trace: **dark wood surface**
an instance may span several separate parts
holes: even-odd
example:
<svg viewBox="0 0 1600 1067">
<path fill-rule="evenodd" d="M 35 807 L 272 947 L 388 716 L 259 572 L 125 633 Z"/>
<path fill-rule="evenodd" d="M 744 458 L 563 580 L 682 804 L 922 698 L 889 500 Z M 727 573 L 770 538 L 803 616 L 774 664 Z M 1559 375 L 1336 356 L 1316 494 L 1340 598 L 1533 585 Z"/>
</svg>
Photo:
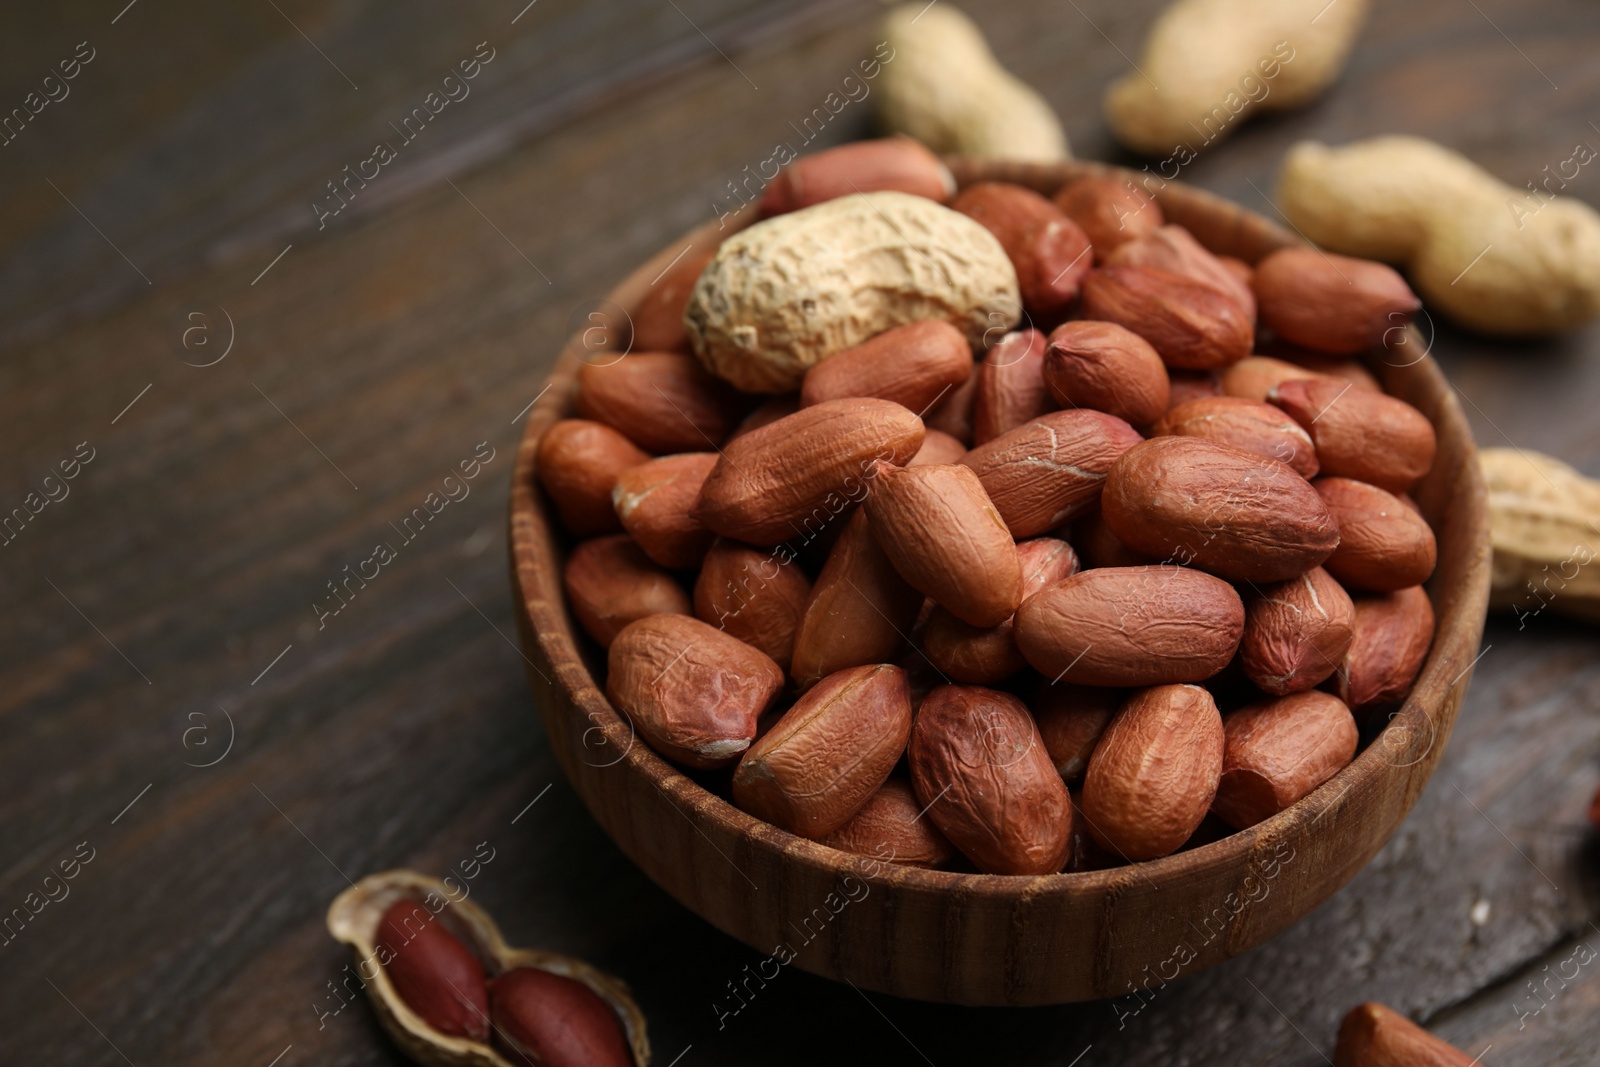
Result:
<svg viewBox="0 0 1600 1067">
<path fill-rule="evenodd" d="M 669 237 L 709 217 L 724 182 L 763 158 L 872 46 L 876 9 L 731 0 L 592 2 L 491 3 L 174 5 L 114 2 L 19 9 L 0 45 L 0 101 L 9 109 L 85 39 L 97 57 L 0 155 L 0 499 L 8 512 L 86 441 L 95 459 L 0 552 L 0 910 L 37 905 L 60 861 L 94 855 L 0 951 L 0 1061 L 83 1064 L 383 1064 L 398 1059 L 360 1000 L 332 1015 L 347 954 L 323 930 L 323 910 L 349 878 L 396 865 L 445 874 L 487 842 L 494 856 L 469 884 L 513 942 L 583 956 L 629 980 L 649 1017 L 658 1064 L 829 1062 L 1322 1064 L 1344 1009 L 1372 997 L 1409 1012 L 1491 1065 L 1590 1064 L 1600 1043 L 1600 965 L 1574 950 L 1600 941 L 1600 857 L 1582 814 L 1600 776 L 1600 635 L 1551 614 L 1491 622 L 1473 686 L 1439 773 L 1394 841 L 1349 887 L 1271 945 L 1162 992 L 1133 1016 L 1105 1003 L 1023 1011 L 957 1010 L 864 994 L 787 969 L 736 1013 L 728 986 L 759 958 L 677 906 L 626 863 L 560 778 L 529 703 L 507 589 L 503 518 L 518 413 L 534 398 L 573 318 Z M 1418 0 L 1378 7 L 1339 86 L 1307 112 L 1252 123 L 1183 177 L 1265 213 L 1278 159 L 1301 136 L 1340 141 L 1399 129 L 1461 148 L 1515 186 L 1600 139 L 1600 12 L 1583 0 Z M 1432 349 L 1455 381 L 1480 442 L 1541 449 L 1600 474 L 1600 329 L 1538 344 L 1489 343 L 1438 324 Z M 973 8 L 1003 59 L 1049 96 L 1081 156 L 1122 161 L 1097 117 L 1100 90 L 1133 56 L 1154 3 L 1035 2 Z M 497 58 L 350 208 L 317 233 L 310 201 L 485 39 Z M 496 453 L 482 473 L 322 629 L 313 606 L 482 442 Z M 868 133 L 867 108 L 851 105 L 825 133 L 830 142 Z M 1586 166 L 1567 191 L 1600 203 L 1600 175 Z"/>
</svg>

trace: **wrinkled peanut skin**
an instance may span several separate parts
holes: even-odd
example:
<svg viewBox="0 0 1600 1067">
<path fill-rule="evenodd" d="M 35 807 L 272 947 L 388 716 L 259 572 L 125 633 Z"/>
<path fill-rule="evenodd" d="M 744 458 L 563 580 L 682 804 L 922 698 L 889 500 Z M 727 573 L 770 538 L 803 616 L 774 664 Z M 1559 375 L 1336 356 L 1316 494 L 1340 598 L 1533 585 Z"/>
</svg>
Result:
<svg viewBox="0 0 1600 1067">
<path fill-rule="evenodd" d="M 960 462 L 975 471 L 991 501 L 1014 537 L 1029 538 L 1048 532 L 1093 508 L 1100 498 L 1109 471 L 1121 456 L 1144 439 L 1135 429 L 1116 416 L 1088 410 L 1052 411 L 967 452 Z"/>
<path fill-rule="evenodd" d="M 1081 313 L 1085 318 L 1114 322 L 1148 340 L 1168 367 L 1201 370 L 1218 369 L 1237 362 L 1250 354 L 1254 338 L 1253 322 L 1235 300 L 1222 290 L 1184 275 L 1149 267 L 1111 265 L 1097 268 L 1083 280 Z"/>
<path fill-rule="evenodd" d="M 1237 260 L 1232 261 L 1245 270 L 1243 278 L 1229 265 L 1206 249 L 1182 226 L 1168 224 L 1116 247 L 1104 258 L 1107 264 L 1150 267 L 1186 276 L 1224 291 L 1238 303 L 1248 321 L 1255 321 L 1257 309 L 1249 278 L 1254 274 L 1251 268 Z"/>
<path fill-rule="evenodd" d="M 1082 796 L 1083 817 L 1096 841 L 1128 861 L 1157 859 L 1179 849 L 1205 818 L 1217 789 L 1223 762 L 1224 727 L 1209 692 L 1194 685 L 1164 685 L 1134 693 L 1111 720 L 1089 760 Z"/>
<path fill-rule="evenodd" d="M 645 352 L 690 352 L 690 344 L 684 324 L 684 311 L 699 275 L 715 253 L 716 245 L 709 241 L 703 245 L 695 245 L 650 287 L 631 316 L 633 327 L 630 351 Z"/>
<path fill-rule="evenodd" d="M 1336 675 L 1336 692 L 1354 712 L 1360 713 L 1399 704 L 1409 693 L 1424 662 L 1434 636 L 1435 616 L 1428 595 L 1420 586 L 1389 593 L 1356 597 L 1352 644 Z"/>
<path fill-rule="evenodd" d="M 1055 409 L 1055 403 L 1044 380 L 1042 370 L 1047 341 L 1044 334 L 1030 328 L 1006 334 L 995 341 L 977 365 L 970 413 L 972 442 L 976 445 L 982 445 L 1027 422 Z"/>
<path fill-rule="evenodd" d="M 1116 567 L 1083 571 L 1028 598 L 1017 611 L 1014 638 L 1027 661 L 1047 679 L 1090 685 L 1134 687 L 1205 680 L 1223 669 L 1235 655 L 1244 627 L 1244 607 L 1230 584 L 1199 571 L 1173 566 Z"/>
<path fill-rule="evenodd" d="M 1284 410 L 1302 426 L 1314 442 L 1322 475 L 1353 478 L 1396 493 L 1408 491 L 1431 467 L 1438 447 L 1432 424 L 1417 409 L 1397 398 L 1337 381 L 1295 380 L 1278 383 L 1268 395 L 1268 401 Z"/>
<path fill-rule="evenodd" d="M 1382 347 L 1389 338 L 1399 335 L 1420 309 L 1420 301 L 1397 272 L 1385 264 L 1293 246 L 1271 253 L 1256 265 L 1252 281 L 1262 323 L 1283 339 L 1316 351 L 1337 355 L 1351 355 Z"/>
<path fill-rule="evenodd" d="M 1296 421 L 1281 410 L 1271 405 L 1234 397 L 1210 397 L 1189 401 L 1167 412 L 1152 428 L 1152 436 L 1173 435 L 1198 438 L 1229 445 L 1284 462 L 1307 480 L 1318 474 L 1319 462 L 1311 437 Z"/>
<path fill-rule="evenodd" d="M 902 779 L 890 777 L 857 813 L 834 831 L 818 839 L 823 844 L 856 855 L 918 867 L 936 868 L 946 864 L 955 857 L 957 851 L 926 816 L 910 785 Z"/>
<path fill-rule="evenodd" d="M 1126 451 L 1111 468 L 1101 498 L 1101 514 L 1117 538 L 1134 550 L 1160 559 L 1192 565 L 1235 581 L 1268 582 L 1287 580 L 1323 563 L 1339 544 L 1338 528 L 1331 511 L 1308 482 L 1286 464 L 1232 446 L 1190 437 L 1155 437 Z"/>
<path fill-rule="evenodd" d="M 1340 524 L 1340 544 L 1324 567 L 1348 589 L 1367 591 L 1391 591 L 1422 584 L 1432 574 L 1437 558 L 1436 538 L 1424 518 L 1405 501 L 1377 487 L 1346 478 L 1320 478 L 1313 484 Z"/>
<path fill-rule="evenodd" d="M 1027 664 L 1015 642 L 1011 618 L 993 628 L 974 627 L 960 620 L 943 607 L 935 607 L 926 622 L 923 634 L 923 649 L 935 667 L 954 681 L 970 684 L 990 685 L 1001 681 L 1025 669 Z M 1018 543 L 1017 551 L 1023 574 L 1023 599 L 1068 577 L 1078 571 L 1078 556 L 1067 542 L 1050 538 L 1038 538 Z"/>
<path fill-rule="evenodd" d="M 1022 598 L 1022 571 L 1013 538 L 972 469 L 959 465 L 928 465 L 913 467 L 880 467 L 864 506 L 875 538 L 896 570 L 908 582 L 963 621 L 978 627 L 998 626 L 1012 615 Z"/>
<path fill-rule="evenodd" d="M 1112 415 L 1138 427 L 1149 426 L 1168 409 L 1170 386 L 1167 370 L 1153 347 L 1137 334 L 1113 323 L 1075 320 L 1060 326 L 1050 334 L 1043 369 L 1044 382 L 1061 408 L 1084 408 Z"/>
<path fill-rule="evenodd" d="M 974 367 L 971 350 L 963 334 L 945 321 L 925 320 L 892 329 L 839 353 L 812 367 L 806 374 L 800 393 L 801 406 L 808 407 L 824 401 L 859 397 L 873 397 L 898 403 L 913 412 L 922 413 L 938 400 L 966 382 Z"/>
<path fill-rule="evenodd" d="M 620 473 L 612 492 L 613 503 L 623 527 L 654 562 L 670 569 L 698 568 L 715 536 L 690 514 L 704 483 L 719 460 L 715 452 L 696 452 L 660 457 Z"/>
<path fill-rule="evenodd" d="M 1052 684 L 1046 678 L 1037 688 L 1031 707 L 1046 748 L 1057 771 L 1067 783 L 1076 783 L 1083 778 L 1090 758 L 1105 728 L 1128 695 L 1124 689 L 1085 686 L 1064 682 Z"/>
<path fill-rule="evenodd" d="M 1276 814 L 1305 797 L 1353 760 L 1359 740 L 1357 725 L 1348 707 L 1333 694 L 1312 690 L 1256 703 L 1231 713 L 1224 722 L 1226 736 L 1221 778 L 1211 810 L 1233 828 L 1246 829 Z"/>
<path fill-rule="evenodd" d="M 1344 660 L 1352 641 L 1355 607 L 1347 591 L 1324 569 L 1319 567 L 1288 581 L 1262 587 L 1247 603 L 1245 627 L 1238 658 L 1245 675 L 1263 692 L 1280 696 L 1313 688 L 1331 676 Z"/>
<path fill-rule="evenodd" d="M 794 834 L 815 839 L 834 831 L 851 818 L 883 784 L 905 750 L 912 723 L 911 695 L 906 673 L 894 665 L 878 664 L 847 669 L 826 677 L 806 693 L 744 754 L 732 778 L 732 795 L 738 807 Z"/>
<path fill-rule="evenodd" d="M 693 768 L 713 768 L 738 759 L 755 738 L 757 721 L 783 687 L 784 674 L 768 656 L 692 616 L 656 615 L 632 623 L 619 634 L 608 651 L 607 695 L 652 748 L 674 762 Z"/>
<path fill-rule="evenodd" d="M 976 220 L 997 237 L 1016 269 L 1023 306 L 1030 315 L 1049 321 L 1059 320 L 1077 298 L 1081 281 L 1093 264 L 1090 242 L 1082 229 L 1050 201 L 1033 191 L 1010 182 L 978 182 L 961 191 L 952 202 L 950 207 Z"/>
<path fill-rule="evenodd" d="M 1095 262 L 1103 262 L 1113 250 L 1160 228 L 1166 222 L 1160 206 L 1130 181 L 1110 176 L 1101 177 L 1089 176 L 1070 183 L 1057 193 L 1054 200 L 1057 207 L 1080 226 L 1093 244 Z"/>
<path fill-rule="evenodd" d="M 580 416 L 607 424 L 646 450 L 659 454 L 705 451 L 721 445 L 735 427 L 749 404 L 725 383 L 709 376 L 692 356 L 666 352 L 633 352 L 619 358 L 607 353 L 600 360 L 580 367 L 575 405 Z"/>
<path fill-rule="evenodd" d="M 934 689 L 923 702 L 914 724 L 908 753 L 914 791 L 941 832 L 983 872 L 999 874 L 1047 874 L 1061 870 L 1071 854 L 1073 815 L 1070 795 L 1053 765 L 1027 707 L 1013 695 L 977 687 L 947 685 Z"/>
<path fill-rule="evenodd" d="M 721 539 L 708 552 L 694 586 L 693 612 L 697 618 L 724 631 L 768 655 L 787 673 L 791 662 L 796 634 L 811 590 L 811 582 L 786 549 L 763 550 Z"/>
<path fill-rule="evenodd" d="M 1357 1005 L 1347 1014 L 1340 1026 L 1333 1062 L 1335 1067 L 1472 1067 L 1477 1061 L 1432 1035 L 1392 1009 L 1373 1001 Z"/>
<path fill-rule="evenodd" d="M 854 142 L 803 156 L 785 166 L 764 191 L 759 209 L 763 219 L 858 193 L 896 191 L 943 203 L 955 192 L 955 182 L 947 168 L 933 152 L 908 136 Z"/>
<path fill-rule="evenodd" d="M 574 548 L 564 568 L 564 586 L 568 601 L 581 626 L 600 646 L 608 648 L 618 633 L 631 622 L 655 614 L 691 614 L 690 597 L 671 575 L 651 561 L 628 535 L 618 534 L 586 541 Z"/>
</svg>

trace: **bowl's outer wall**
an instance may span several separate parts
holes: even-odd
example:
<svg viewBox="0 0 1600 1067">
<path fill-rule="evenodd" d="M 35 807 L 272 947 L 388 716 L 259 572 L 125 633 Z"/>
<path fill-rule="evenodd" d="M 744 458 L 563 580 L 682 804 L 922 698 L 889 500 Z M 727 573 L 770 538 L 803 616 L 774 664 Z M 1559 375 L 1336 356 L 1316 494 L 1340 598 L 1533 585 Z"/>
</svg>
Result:
<svg viewBox="0 0 1600 1067">
<path fill-rule="evenodd" d="M 553 748 L 568 778 L 597 820 L 625 853 L 680 903 L 762 953 L 827 977 L 903 997 L 975 1005 L 1028 1005 L 1120 996 L 1189 975 L 1262 943 L 1299 919 L 1351 879 L 1390 837 L 1425 787 L 1453 726 L 1477 655 L 1487 601 L 1489 558 L 1485 493 L 1469 429 L 1448 383 L 1413 330 L 1405 347 L 1372 365 L 1389 390 L 1428 414 L 1439 434 L 1439 458 L 1415 496 L 1438 534 L 1439 562 L 1429 587 L 1439 621 L 1435 642 L 1412 695 L 1377 741 L 1310 797 L 1261 825 L 1193 851 L 1113 870 L 1037 877 L 1006 877 L 919 870 L 842 854 L 759 822 L 697 784 L 647 749 L 597 688 L 562 597 L 563 541 L 533 480 L 537 439 L 550 424 L 569 413 L 583 344 L 576 335 L 562 352 L 549 389 L 530 414 L 518 454 L 511 497 L 510 538 L 514 596 L 531 684 Z M 1168 219 L 1186 225 L 1208 248 L 1252 262 L 1297 240 L 1266 220 L 1211 195 L 1170 182 L 1154 193 Z M 1013 180 L 1047 193 L 1085 173 L 1144 176 L 1095 164 L 1014 165 L 952 159 L 958 181 Z M 709 223 L 674 243 L 633 273 L 609 297 L 610 306 L 631 309 L 685 244 L 719 240 L 718 227 Z M 748 209 L 732 225 L 754 220 Z"/>
</svg>

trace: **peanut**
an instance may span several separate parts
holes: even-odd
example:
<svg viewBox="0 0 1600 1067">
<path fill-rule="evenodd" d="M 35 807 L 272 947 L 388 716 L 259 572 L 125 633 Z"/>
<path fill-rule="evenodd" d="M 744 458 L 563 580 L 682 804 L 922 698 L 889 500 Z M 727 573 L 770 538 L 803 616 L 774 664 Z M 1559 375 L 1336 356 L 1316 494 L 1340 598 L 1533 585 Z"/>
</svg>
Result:
<svg viewBox="0 0 1600 1067">
<path fill-rule="evenodd" d="M 699 451 L 720 446 L 741 419 L 745 403 L 733 389 L 708 374 L 691 355 L 663 352 L 636 352 L 609 362 L 587 364 L 579 369 L 576 405 L 579 415 L 611 426 L 648 451 L 660 454 Z"/>
<path fill-rule="evenodd" d="M 953 389 L 963 384 L 974 370 L 971 350 L 964 336 L 947 322 L 929 320 L 891 329 L 814 365 L 806 374 L 800 392 L 800 405 L 807 408 L 823 401 L 859 397 L 871 397 L 895 402 L 914 412 L 922 412 Z"/>
<path fill-rule="evenodd" d="M 1352 644 L 1336 675 L 1336 693 L 1353 711 L 1360 713 L 1397 705 L 1409 693 L 1433 640 L 1435 617 L 1430 600 L 1422 588 L 1414 587 L 1394 592 L 1355 598 Z"/>
<path fill-rule="evenodd" d="M 691 600 L 671 575 L 647 558 L 637 544 L 628 535 L 612 535 L 587 541 L 574 548 L 564 569 L 564 590 L 581 627 L 602 647 L 608 647 L 620 631 L 631 622 L 655 614 L 691 614 Z"/>
<path fill-rule="evenodd" d="M 536 459 L 536 477 L 551 499 L 564 526 L 575 536 L 590 536 L 622 529 L 612 502 L 612 492 L 619 474 L 652 458 L 616 430 L 591 420 L 565 419 L 550 426 L 541 438 Z"/>
<path fill-rule="evenodd" d="M 988 685 L 1002 681 L 1028 666 L 1013 638 L 1013 620 L 1009 619 L 994 628 L 975 627 L 962 621 L 943 607 L 935 607 L 926 622 L 923 635 L 923 649 L 934 666 L 955 682 Z M 1017 544 L 1017 553 L 1023 574 L 1022 599 L 1075 574 L 1079 568 L 1076 553 L 1066 542 L 1049 538 L 1038 538 Z"/>
<path fill-rule="evenodd" d="M 1340 544 L 1323 566 L 1349 590 L 1391 591 L 1422 584 L 1432 574 L 1436 560 L 1435 535 L 1421 515 L 1397 497 L 1374 486 L 1344 478 L 1319 478 L 1313 485 L 1333 513 L 1340 532 Z"/>
<path fill-rule="evenodd" d="M 711 624 L 771 657 L 786 673 L 791 663 L 796 636 L 811 589 L 810 581 L 788 553 L 764 552 L 736 542 L 719 539 L 707 553 L 694 586 L 693 614 L 702 621 Z"/>
<path fill-rule="evenodd" d="M 765 189 L 759 209 L 763 218 L 786 213 L 852 194 L 883 191 L 896 191 L 945 203 L 955 191 L 955 181 L 939 158 L 917 141 L 905 136 L 846 144 L 805 156 L 787 165 Z"/>
<path fill-rule="evenodd" d="M 1548 606 L 1558 612 L 1589 620 L 1600 620 L 1600 569 L 1589 566 L 1600 553 L 1600 485 L 1566 464 L 1542 454 L 1514 448 L 1481 449 L 1479 457 L 1489 495 L 1490 537 L 1494 555 L 1491 579 L 1491 605 L 1514 610 L 1522 620 Z"/>
<path fill-rule="evenodd" d="M 1067 184 L 1056 194 L 1054 202 L 1060 210 L 1079 225 L 1093 245 L 1095 263 L 1103 263 L 1116 248 L 1154 231 L 1164 225 L 1164 216 L 1159 205 L 1130 181 L 1110 176 L 1089 176 Z"/>
<path fill-rule="evenodd" d="M 1278 383 L 1268 395 L 1268 401 L 1284 410 L 1303 427 L 1314 443 L 1322 475 L 1356 479 L 1397 493 L 1409 490 L 1431 467 L 1438 447 L 1431 422 L 1418 410 L 1400 399 L 1345 383 L 1322 380 L 1297 380 Z"/>
<path fill-rule="evenodd" d="M 1167 224 L 1117 246 L 1104 257 L 1106 264 L 1150 267 L 1186 276 L 1224 291 L 1239 304 L 1247 321 L 1254 321 L 1257 313 L 1256 299 L 1252 290 L 1253 269 L 1237 260 L 1232 261 L 1244 270 L 1244 277 L 1206 249 L 1182 226 Z"/>
<path fill-rule="evenodd" d="M 1263 588 L 1247 603 L 1245 626 L 1238 657 L 1244 674 L 1263 692 L 1279 696 L 1310 689 L 1330 677 L 1344 660 L 1352 644 L 1355 607 L 1347 591 L 1321 566 L 1293 579 Z"/>
<path fill-rule="evenodd" d="M 617 1012 L 584 982 L 535 967 L 516 967 L 494 978 L 489 988 L 496 1044 L 512 1063 L 530 1067 L 634 1067 L 634 1058 Z"/>
<path fill-rule="evenodd" d="M 1184 275 L 1142 266 L 1104 266 L 1091 271 L 1083 283 L 1082 316 L 1112 322 L 1131 330 L 1150 343 L 1170 368 L 1209 370 L 1223 367 L 1249 356 L 1254 338 L 1253 324 L 1236 301 L 1223 290 Z"/>
<path fill-rule="evenodd" d="M 1000 182 L 979 182 L 962 191 L 951 204 L 952 208 L 978 221 L 998 239 L 1016 269 L 1023 307 L 1030 315 L 1052 320 L 1061 318 L 1077 298 L 1081 281 L 1093 264 L 1089 240 L 1082 230 L 1045 197 L 1018 185 Z"/>
<path fill-rule="evenodd" d="M 1420 309 L 1420 302 L 1399 274 L 1381 263 L 1330 254 L 1307 248 L 1285 248 L 1271 254 L 1255 266 L 1252 284 L 1262 323 L 1284 340 L 1318 351 L 1337 355 L 1352 354 L 1383 347 L 1387 339 L 1401 331 Z"/>
<path fill-rule="evenodd" d="M 1043 378 L 1042 369 L 1047 343 L 1045 335 L 1031 328 L 1004 335 L 998 340 L 977 365 L 971 411 L 971 438 L 974 444 L 981 445 L 1053 409 L 1054 405 Z"/>
<path fill-rule="evenodd" d="M 855 815 L 834 831 L 818 839 L 822 843 L 843 851 L 866 857 L 881 858 L 886 845 L 894 862 L 912 866 L 935 868 L 945 865 L 956 855 L 956 850 L 934 827 L 932 821 L 924 817 L 923 807 L 906 781 L 891 777 L 868 800 Z"/>
<path fill-rule="evenodd" d="M 1356 722 L 1343 702 L 1329 694 L 1313 690 L 1262 701 L 1231 713 L 1224 722 L 1225 740 L 1221 778 L 1211 809 L 1234 829 L 1245 829 L 1275 815 L 1309 794 L 1353 760 L 1359 740 Z"/>
<path fill-rule="evenodd" d="M 1430 1034 L 1400 1014 L 1381 1004 L 1368 1002 L 1357 1006 L 1346 1015 L 1340 1026 L 1334 1058 L 1334 1067 L 1473 1067 L 1478 1061 Z"/>
<path fill-rule="evenodd" d="M 401 1000 L 430 1026 L 443 1034 L 483 1042 L 489 1035 L 489 996 L 482 964 L 463 943 L 445 928 L 443 921 L 412 900 L 403 899 L 395 902 L 384 914 L 379 925 L 378 958 Z"/>
<path fill-rule="evenodd" d="M 1050 335 L 1042 369 L 1044 382 L 1057 403 L 1064 408 L 1088 408 L 1114 416 L 1138 428 L 1152 424 L 1167 410 L 1171 387 L 1166 369 L 1154 348 L 1140 336 L 1115 323 L 1078 320 L 1059 325 Z"/>
<path fill-rule="evenodd" d="M 1270 405 L 1235 397 L 1223 396 L 1192 400 L 1170 410 L 1152 428 L 1154 436 L 1172 435 L 1202 439 L 1232 446 L 1285 463 L 1308 480 L 1318 472 L 1319 463 L 1312 439 L 1303 428 L 1283 411 Z"/>
</svg>

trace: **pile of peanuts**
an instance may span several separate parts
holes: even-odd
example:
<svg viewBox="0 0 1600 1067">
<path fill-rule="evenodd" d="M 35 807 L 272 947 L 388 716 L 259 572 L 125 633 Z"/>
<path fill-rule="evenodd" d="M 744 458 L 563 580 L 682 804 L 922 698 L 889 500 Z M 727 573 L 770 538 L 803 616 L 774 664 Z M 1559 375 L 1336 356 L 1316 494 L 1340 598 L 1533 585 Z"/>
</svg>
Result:
<svg viewBox="0 0 1600 1067">
<path fill-rule="evenodd" d="M 634 313 L 630 348 L 596 354 L 578 372 L 571 417 L 551 424 L 538 443 L 535 478 L 571 540 L 563 580 L 573 619 L 606 653 L 606 694 L 642 740 L 750 815 L 838 849 L 927 867 L 1012 875 L 1091 870 L 1157 858 L 1272 818 L 1334 776 L 1409 693 L 1433 639 L 1434 613 L 1422 585 L 1436 566 L 1435 535 L 1408 493 L 1433 465 L 1436 442 L 1429 418 L 1384 390 L 1359 359 L 1397 338 L 1419 304 L 1402 278 L 1384 265 L 1293 246 L 1252 265 L 1210 252 L 1129 182 L 1111 175 L 1077 179 L 1049 198 L 1019 185 L 986 181 L 959 191 L 937 157 L 899 139 L 846 146 L 797 160 L 767 190 L 761 221 L 667 270 Z"/>
</svg>

